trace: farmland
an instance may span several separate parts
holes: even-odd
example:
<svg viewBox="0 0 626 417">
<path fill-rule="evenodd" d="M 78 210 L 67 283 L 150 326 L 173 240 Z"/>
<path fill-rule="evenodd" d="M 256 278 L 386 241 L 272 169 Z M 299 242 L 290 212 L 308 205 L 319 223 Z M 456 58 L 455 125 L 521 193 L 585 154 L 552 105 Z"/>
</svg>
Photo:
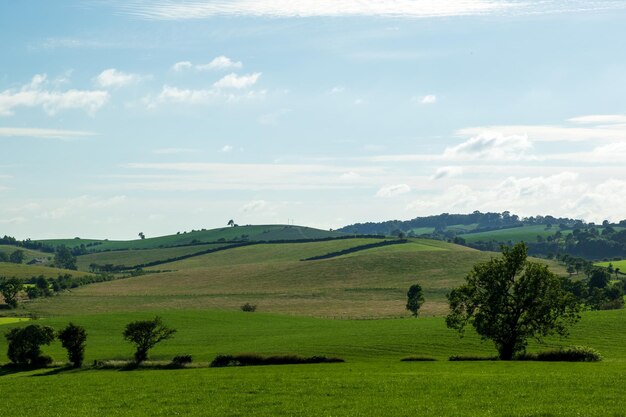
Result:
<svg viewBox="0 0 626 417">
<path fill-rule="evenodd" d="M 510 416 L 544 415 L 567 416 L 577 413 L 590 416 L 621 415 L 626 402 L 620 380 L 626 369 L 624 310 L 585 312 L 567 340 L 549 338 L 542 346 L 532 341 L 530 351 L 573 345 L 590 345 L 604 354 L 604 362 L 581 364 L 514 362 L 448 362 L 449 355 L 494 356 L 496 350 L 470 330 L 464 338 L 446 327 L 443 316 L 447 311 L 446 292 L 459 285 L 473 264 L 498 255 L 430 239 L 353 238 L 333 240 L 248 244 L 168 262 L 164 261 L 225 245 L 221 243 L 98 252 L 78 256 L 78 264 L 84 271 L 90 263 L 133 264 L 164 260 L 143 275 L 83 286 L 54 296 L 22 302 L 22 309 L 0 313 L 15 316 L 0 318 L 0 335 L 17 326 L 27 325 L 18 318 L 31 314 L 37 319 L 34 323 L 60 329 L 70 321 L 87 328 L 88 338 L 84 370 L 56 368 L 18 372 L 0 367 L 0 388 L 7 398 L 0 407 L 1 415 L 30 416 L 62 415 L 95 416 L 189 415 L 193 416 L 282 415 L 359 416 L 377 415 L 402 416 L 409 412 L 445 416 L 503 415 Z M 121 336 L 126 323 L 158 315 L 178 333 L 152 350 L 150 358 L 156 364 L 167 364 L 175 355 L 188 354 L 194 358 L 189 369 L 142 369 L 130 371 L 91 368 L 92 361 L 124 361 L 132 357 L 132 348 Z M 209 362 L 218 354 L 248 353 L 269 355 L 292 354 L 343 358 L 346 363 L 252 367 L 208 368 Z M 419 319 L 410 318 L 404 307 L 407 288 L 416 281 L 422 285 L 426 300 Z M 57 341 L 42 349 L 57 362 L 65 362 L 65 352 Z M 402 358 L 414 355 L 437 359 L 432 362 L 399 362 Z M 258 306 L 255 313 L 243 313 L 239 307 L 247 301 Z M 38 392 L 38 401 L 23 401 L 23 392 Z M 0 336 L 0 362 L 5 362 L 6 340 Z M 562 266 L 541 259 L 556 273 L 566 274 Z M 302 260 L 333 253 L 328 259 Z M 14 265 L 34 272 L 34 266 Z M 374 243 L 382 246 L 353 250 Z"/>
</svg>

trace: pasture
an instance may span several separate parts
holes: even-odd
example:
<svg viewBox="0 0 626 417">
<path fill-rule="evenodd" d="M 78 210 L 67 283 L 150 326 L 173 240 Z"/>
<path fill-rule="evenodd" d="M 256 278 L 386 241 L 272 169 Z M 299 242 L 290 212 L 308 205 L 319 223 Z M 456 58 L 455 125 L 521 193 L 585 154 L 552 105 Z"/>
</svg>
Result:
<svg viewBox="0 0 626 417">
<path fill-rule="evenodd" d="M 174 338 L 156 347 L 151 358 L 165 362 L 180 353 L 191 354 L 200 367 L 219 353 L 255 352 L 268 354 L 295 353 L 306 355 L 324 354 L 343 357 L 347 363 L 334 364 L 273 366 L 241 368 L 195 368 L 176 370 L 43 370 L 12 373 L 8 369 L 0 379 L 0 388 L 5 395 L 0 410 L 1 415 L 24 416 L 71 415 L 86 416 L 186 415 L 197 416 L 278 415 L 365 416 L 376 415 L 403 416 L 410 414 L 453 416 L 495 415 L 500 416 L 552 415 L 623 416 L 626 405 L 622 380 L 626 367 L 626 355 L 623 311 L 585 313 L 583 319 L 573 330 L 570 340 L 550 339 L 544 347 L 577 344 L 594 346 L 605 355 L 605 362 L 596 363 L 448 362 L 447 357 L 453 354 L 494 355 L 490 342 L 481 343 L 471 332 L 463 339 L 446 328 L 442 318 L 375 320 L 333 320 L 254 313 L 197 311 L 153 312 L 73 316 L 43 319 L 37 322 L 59 328 L 71 320 L 86 327 L 88 332 L 87 361 L 95 359 L 127 359 L 133 350 L 120 339 L 124 323 L 160 313 L 168 325 L 179 330 Z M 437 362 L 400 362 L 401 358 L 412 354 L 435 357 Z M 65 356 L 57 341 L 44 352 L 62 361 Z M 24 393 L 37 392 L 37 400 L 24 401 Z M 0 350 L 6 350 L 2 337 Z"/>
</svg>

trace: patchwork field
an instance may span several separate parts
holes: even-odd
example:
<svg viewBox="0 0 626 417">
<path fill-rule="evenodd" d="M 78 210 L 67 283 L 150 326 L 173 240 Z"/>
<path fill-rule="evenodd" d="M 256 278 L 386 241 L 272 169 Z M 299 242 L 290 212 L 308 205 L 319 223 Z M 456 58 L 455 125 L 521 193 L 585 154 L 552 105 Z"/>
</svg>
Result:
<svg viewBox="0 0 626 417">
<path fill-rule="evenodd" d="M 62 269 L 58 268 L 36 265 L 16 264 L 12 263 L 0 262 L 0 277 L 13 277 L 25 279 L 42 275 L 47 278 L 55 278 L 63 274 L 68 274 L 74 276 L 90 275 L 88 273 L 80 271 Z"/>
<path fill-rule="evenodd" d="M 372 239 L 345 239 L 339 240 L 303 243 L 265 244 L 240 247 L 194 257 L 180 261 L 158 265 L 155 269 L 171 271 L 81 287 L 56 297 L 29 302 L 28 308 L 41 315 L 87 312 L 133 311 L 151 309 L 216 309 L 236 310 L 246 302 L 258 305 L 259 311 L 336 318 L 404 317 L 408 314 L 404 307 L 407 288 L 415 282 L 420 282 L 425 292 L 426 302 L 423 308 L 423 315 L 443 314 L 447 308 L 445 297 L 450 288 L 459 284 L 476 260 L 487 260 L 494 255 L 438 241 L 416 239 L 403 244 L 374 248 L 328 259 L 313 261 L 301 261 L 305 258 L 372 243 Z"/>
<path fill-rule="evenodd" d="M 449 355 L 493 356 L 496 352 L 491 342 L 483 342 L 471 331 L 463 338 L 445 326 L 446 293 L 460 283 L 474 264 L 498 255 L 438 241 L 421 239 L 355 251 L 358 247 L 390 240 L 357 238 L 315 242 L 258 244 L 217 251 L 151 267 L 146 275 L 83 286 L 53 297 L 22 301 L 23 309 L 0 312 L 17 316 L 0 318 L 0 362 L 6 362 L 6 341 L 1 335 L 13 327 L 27 325 L 17 319 L 32 313 L 39 323 L 59 330 L 71 321 L 87 328 L 88 338 L 85 365 L 102 360 L 126 361 L 132 357 L 132 348 L 121 335 L 127 322 L 159 316 L 177 331 L 173 339 L 161 343 L 151 351 L 151 360 L 164 364 L 176 355 L 191 354 L 194 362 L 189 369 L 100 370 L 89 367 L 79 370 L 56 368 L 19 372 L 9 367 L 0 367 L 1 415 L 22 416 L 72 415 L 79 416 L 281 416 L 403 416 L 416 414 L 450 416 L 625 416 L 626 402 L 622 380 L 626 371 L 625 310 L 584 313 L 568 340 L 549 338 L 543 346 L 531 342 L 530 351 L 574 345 L 593 346 L 605 356 L 601 363 L 447 362 Z M 346 363 L 255 367 L 209 368 L 208 363 L 217 355 L 249 352 L 268 355 L 292 354 L 343 358 Z M 190 246 L 103 252 L 78 257 L 82 269 L 91 263 L 130 264 L 160 261 L 210 248 L 211 244 Z M 404 307 L 408 287 L 417 281 L 423 286 L 426 300 L 419 319 L 410 318 Z M 65 362 L 65 352 L 57 340 L 42 350 L 59 362 Z M 434 362 L 400 362 L 401 358 L 413 355 L 432 357 Z M 247 302 L 258 305 L 256 313 L 240 312 L 241 305 Z M 333 257 L 308 262 L 303 259 L 332 253 Z M 547 262 L 556 273 L 565 274 L 562 266 Z M 37 391 L 37 401 L 26 400 L 26 395 Z"/>
</svg>

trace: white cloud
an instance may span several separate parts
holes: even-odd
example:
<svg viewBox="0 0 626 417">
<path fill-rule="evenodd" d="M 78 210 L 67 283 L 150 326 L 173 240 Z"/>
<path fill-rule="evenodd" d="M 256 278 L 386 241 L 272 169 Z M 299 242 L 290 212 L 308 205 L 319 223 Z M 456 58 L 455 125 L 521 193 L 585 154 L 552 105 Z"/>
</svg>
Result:
<svg viewBox="0 0 626 417">
<path fill-rule="evenodd" d="M 577 127 L 546 125 L 502 125 L 500 126 L 474 127 L 460 129 L 455 132 L 457 136 L 467 137 L 479 135 L 486 131 L 497 132 L 505 136 L 527 136 L 529 140 L 536 142 L 543 141 L 547 142 L 558 141 L 576 141 L 599 140 L 622 140 L 626 139 L 626 126 L 621 125 L 590 127 Z"/>
<path fill-rule="evenodd" d="M 571 122 L 579 124 L 622 124 L 626 123 L 626 115 L 591 115 L 575 117 L 568 120 Z"/>
<path fill-rule="evenodd" d="M 460 176 L 463 172 L 463 168 L 456 166 L 450 166 L 446 167 L 442 167 L 438 168 L 432 178 L 432 179 L 436 180 L 444 178 L 448 178 Z"/>
<path fill-rule="evenodd" d="M 239 208 L 239 212 L 245 213 L 248 212 L 257 212 L 265 210 L 268 206 L 268 203 L 264 200 L 254 200 L 245 204 Z"/>
<path fill-rule="evenodd" d="M 388 185 L 380 188 L 376 194 L 377 197 L 382 197 L 384 198 L 393 197 L 404 194 L 409 193 L 411 190 L 410 186 L 406 184 L 398 184 L 396 185 Z"/>
<path fill-rule="evenodd" d="M 152 96 L 146 96 L 141 101 L 149 108 L 154 108 L 161 104 L 168 103 L 175 103 L 199 105 L 200 104 L 208 104 L 214 102 L 224 102 L 234 103 L 245 100 L 253 100 L 265 98 L 267 90 L 252 90 L 236 93 L 227 93 L 218 89 L 200 89 L 196 90 L 190 89 L 185 89 L 164 85 L 161 91 L 156 97 Z"/>
<path fill-rule="evenodd" d="M 228 74 L 218 81 L 214 83 L 214 87 L 219 88 L 217 89 L 228 88 L 241 89 L 250 87 L 254 85 L 258 80 L 262 73 L 257 72 L 257 73 L 239 76 L 237 74 L 233 73 Z"/>
<path fill-rule="evenodd" d="M 418 102 L 422 104 L 433 104 L 437 102 L 437 96 L 435 95 L 430 94 L 430 95 L 421 96 L 417 97 L 413 97 L 411 100 L 415 102 Z"/>
<path fill-rule="evenodd" d="M 93 136 L 96 134 L 92 132 L 82 131 L 63 130 L 53 129 L 31 128 L 0 127 L 0 137 L 28 137 L 33 138 L 56 139 L 69 139 L 83 137 Z"/>
<path fill-rule="evenodd" d="M 230 145 L 225 145 L 221 148 L 221 152 L 225 153 L 229 153 L 233 151 L 234 149 L 234 147 Z"/>
<path fill-rule="evenodd" d="M 217 57 L 213 59 L 210 63 L 202 65 L 198 65 L 197 68 L 199 70 L 218 70 L 233 69 L 233 68 L 237 69 L 242 68 L 243 64 L 239 61 L 234 61 L 227 57 L 222 55 Z"/>
<path fill-rule="evenodd" d="M 34 107 L 41 106 L 47 114 L 53 115 L 62 110 L 71 109 L 82 109 L 91 115 L 95 114 L 100 108 L 106 104 L 109 99 L 109 93 L 105 91 L 93 90 L 69 90 L 65 91 L 47 90 L 45 88 L 48 84 L 46 74 L 37 74 L 32 79 L 30 83 L 26 84 L 19 90 L 6 90 L 0 93 L 0 116 L 9 116 L 14 114 L 14 109 L 18 107 Z"/>
<path fill-rule="evenodd" d="M 222 55 L 215 58 L 207 64 L 194 64 L 189 61 L 182 61 L 175 63 L 172 67 L 173 70 L 179 72 L 190 69 L 194 69 L 198 71 L 215 70 L 238 69 L 242 68 L 243 66 L 242 62 L 238 61 L 235 61 L 228 57 Z"/>
<path fill-rule="evenodd" d="M 525 152 L 533 147 L 527 136 L 514 135 L 506 136 L 498 132 L 483 132 L 456 146 L 446 148 L 443 154 L 443 158 L 456 160 L 461 159 L 485 159 L 508 160 L 520 159 L 525 158 Z"/>
<path fill-rule="evenodd" d="M 179 72 L 184 70 L 187 69 L 193 68 L 193 64 L 189 61 L 182 61 L 174 64 L 172 67 L 173 70 Z"/>
<path fill-rule="evenodd" d="M 331 94 L 337 94 L 342 93 L 345 91 L 345 87 L 343 86 L 335 86 L 328 92 Z"/>
<path fill-rule="evenodd" d="M 398 0 L 390 1 L 368 0 L 303 0 L 295 1 L 273 0 L 233 0 L 226 2 L 202 1 L 191 1 L 175 2 L 161 0 L 148 2 L 133 0 L 121 3 L 119 7 L 126 13 L 146 19 L 167 20 L 199 19 L 219 15 L 245 15 L 275 17 L 355 16 L 378 16 L 416 18 L 487 14 L 512 10 L 521 6 L 511 1 L 475 0 Z"/>
<path fill-rule="evenodd" d="M 103 71 L 96 77 L 96 82 L 100 87 L 107 88 L 117 88 L 130 85 L 137 83 L 143 79 L 142 75 L 137 74 L 127 73 L 120 71 L 114 68 L 110 68 Z"/>
</svg>

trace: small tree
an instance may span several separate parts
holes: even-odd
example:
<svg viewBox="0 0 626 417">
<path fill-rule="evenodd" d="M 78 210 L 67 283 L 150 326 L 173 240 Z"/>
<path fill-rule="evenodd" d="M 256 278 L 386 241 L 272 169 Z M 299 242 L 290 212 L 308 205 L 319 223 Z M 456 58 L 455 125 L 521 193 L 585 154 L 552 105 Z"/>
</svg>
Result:
<svg viewBox="0 0 626 417">
<path fill-rule="evenodd" d="M 23 285 L 21 281 L 15 278 L 8 279 L 4 278 L 0 278 L 0 292 L 4 299 L 6 304 L 11 308 L 16 308 L 18 304 L 17 297 L 18 293 L 23 290 Z"/>
<path fill-rule="evenodd" d="M 61 342 L 63 347 L 67 350 L 69 360 L 75 368 L 81 367 L 84 359 L 85 344 L 87 336 L 86 330 L 83 327 L 75 325 L 70 322 L 66 328 L 59 332 L 58 338 Z"/>
<path fill-rule="evenodd" d="M 423 292 L 422 291 L 422 287 L 418 284 L 413 284 L 409 289 L 407 293 L 407 300 L 406 309 L 410 311 L 414 317 L 418 316 L 420 308 L 424 302 Z"/>
<path fill-rule="evenodd" d="M 21 264 L 24 260 L 25 258 L 24 251 L 18 249 L 11 253 L 9 257 L 9 261 L 12 263 Z"/>
<path fill-rule="evenodd" d="M 139 232 L 138 237 L 139 235 L 140 239 L 143 239 L 141 240 L 145 239 L 145 234 L 143 232 Z"/>
<path fill-rule="evenodd" d="M 235 225 L 234 219 L 233 221 L 232 219 L 228 221 L 227 225 L 232 227 L 236 226 Z"/>
<path fill-rule="evenodd" d="M 462 334 L 466 325 L 471 324 L 482 338 L 492 340 L 498 350 L 500 359 L 509 360 L 517 353 L 524 351 L 529 338 L 533 337 L 538 340 L 550 334 L 567 335 L 567 327 L 578 320 L 581 303 L 574 295 L 564 290 L 562 281 L 544 265 L 527 261 L 527 247 L 523 242 L 511 248 L 503 247 L 503 257 L 475 265 L 467 277 L 464 285 L 451 291 L 448 296 L 451 311 L 446 319 L 447 326 L 457 330 Z"/>
<path fill-rule="evenodd" d="M 8 341 L 8 351 L 7 356 L 13 363 L 23 365 L 47 365 L 52 359 L 41 355 L 41 346 L 50 344 L 55 338 L 54 331 L 51 327 L 36 325 L 29 325 L 22 328 L 12 328 L 5 336 Z"/>
<path fill-rule="evenodd" d="M 158 316 L 151 320 L 139 321 L 132 322 L 127 325 L 123 335 L 124 339 L 136 345 L 136 351 L 134 355 L 135 361 L 138 365 L 148 358 L 148 351 L 161 341 L 166 340 L 172 337 L 176 330 L 166 327 L 163 323 L 161 318 Z"/>
</svg>

